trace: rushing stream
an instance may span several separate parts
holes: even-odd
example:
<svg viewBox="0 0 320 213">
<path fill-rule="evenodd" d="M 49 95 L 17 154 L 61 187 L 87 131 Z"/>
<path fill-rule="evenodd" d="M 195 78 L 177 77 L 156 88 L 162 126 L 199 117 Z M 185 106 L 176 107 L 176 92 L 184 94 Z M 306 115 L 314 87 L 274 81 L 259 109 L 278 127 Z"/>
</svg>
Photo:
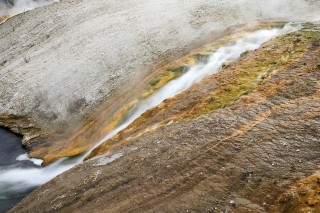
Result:
<svg viewBox="0 0 320 213">
<path fill-rule="evenodd" d="M 238 39 L 226 46 L 220 48 L 210 56 L 210 57 L 206 64 L 200 63 L 192 67 L 184 74 L 180 77 L 169 82 L 148 98 L 140 101 L 131 111 L 126 121 L 111 132 L 98 142 L 94 148 L 98 146 L 106 140 L 117 134 L 117 133 L 125 128 L 147 110 L 156 106 L 166 99 L 174 96 L 184 91 L 207 76 L 216 73 L 221 70 L 223 63 L 235 61 L 243 52 L 256 49 L 265 42 L 279 35 L 289 33 L 300 29 L 300 24 L 295 24 L 289 23 L 282 28 L 276 29 L 256 31 L 242 38 Z M 6 205 L 2 210 L 9 207 L 13 202 L 10 201 L 28 192 L 38 186 L 47 182 L 58 175 L 71 168 L 81 163 L 86 156 L 92 151 L 93 147 L 90 151 L 80 156 L 69 158 L 63 158 L 45 167 L 33 166 L 17 166 L 13 164 L 10 166 L 4 166 L 0 165 L 0 205 Z M 30 159 L 25 155 L 20 155 L 17 159 L 21 161 L 26 161 L 33 160 L 35 164 L 39 163 L 34 159 Z"/>
</svg>

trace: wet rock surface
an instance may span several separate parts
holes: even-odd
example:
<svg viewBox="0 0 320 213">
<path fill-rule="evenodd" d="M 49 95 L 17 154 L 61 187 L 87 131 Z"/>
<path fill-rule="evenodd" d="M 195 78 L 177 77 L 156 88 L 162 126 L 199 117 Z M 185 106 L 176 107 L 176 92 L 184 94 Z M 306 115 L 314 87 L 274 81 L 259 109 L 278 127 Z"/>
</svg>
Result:
<svg viewBox="0 0 320 213">
<path fill-rule="evenodd" d="M 222 108 L 226 108 L 230 107 L 240 99 L 247 104 L 260 103 L 264 98 L 278 94 L 278 89 L 274 89 L 287 80 L 275 80 L 266 85 L 261 84 L 267 80 L 270 75 L 277 74 L 279 70 L 287 69 L 307 52 L 307 47 L 313 47 L 317 42 L 319 32 L 316 30 L 313 31 L 299 32 L 279 37 L 265 44 L 258 50 L 254 51 L 242 58 L 236 63 L 219 73 L 211 76 L 205 79 L 200 83 L 195 85 L 186 92 L 180 94 L 173 98 L 165 100 L 163 103 L 146 112 L 142 115 L 127 128 L 94 150 L 91 154 L 91 156 L 102 154 L 124 143 L 130 142 L 130 138 L 135 138 L 135 136 L 155 125 L 161 126 L 187 118 L 196 118 L 200 116 Z M 296 86 L 294 91 L 290 91 L 292 94 L 304 96 L 303 91 L 298 89 L 303 85 L 305 89 L 310 90 L 300 79 L 299 81 L 300 87 Z M 308 29 L 314 29 L 314 26 L 304 25 Z M 292 79 L 296 74 L 289 77 L 292 84 Z M 259 92 L 259 97 L 255 92 Z M 282 95 L 281 100 L 285 100 Z M 299 37 L 299 42 L 296 41 Z"/>
<path fill-rule="evenodd" d="M 0 26 L 0 124 L 24 135 L 23 143 L 30 152 L 31 157 L 44 158 L 47 163 L 64 156 L 76 155 L 88 149 L 92 144 L 65 152 L 61 151 L 84 143 L 83 139 L 94 143 L 104 135 L 103 127 L 110 122 L 109 117 L 121 106 L 138 93 L 136 89 L 144 79 L 161 66 L 184 55 L 204 43 L 217 37 L 229 27 L 263 19 L 290 20 L 316 12 L 319 7 L 319 2 L 311 2 L 307 4 L 303 0 L 285 1 L 272 1 L 282 12 L 281 14 L 270 8 L 270 2 L 256 1 L 217 1 L 213 3 L 205 1 L 174 1 L 168 0 L 159 2 L 130 0 L 124 2 L 114 1 L 100 1 L 92 2 L 72 0 L 67 0 L 30 11 L 11 18 Z"/>
<path fill-rule="evenodd" d="M 174 212 L 178 210 L 182 212 L 270 212 L 277 208 L 277 199 L 298 181 L 311 175 L 320 169 L 320 148 L 319 144 L 320 128 L 320 69 L 319 65 L 320 51 L 320 33 L 311 25 L 299 32 L 277 38 L 267 43 L 257 51 L 250 52 L 220 73 L 206 79 L 180 95 L 166 101 L 162 105 L 147 112 L 127 129 L 102 145 L 91 154 L 91 159 L 57 177 L 48 183 L 38 188 L 9 212 L 69 212 L 78 210 L 94 212 Z M 261 74 L 271 67 L 262 65 L 272 59 L 273 55 L 282 55 L 271 65 L 275 68 L 261 79 L 256 85 L 250 86 L 251 91 L 243 93 L 241 89 L 239 95 L 230 91 L 240 91 L 233 88 L 226 88 L 232 81 L 229 76 L 242 76 L 247 84 L 252 81 L 251 74 L 256 72 L 256 68 L 261 66 Z M 237 97 L 232 99 L 224 98 L 225 105 L 214 104 L 212 108 L 199 112 L 197 107 L 201 105 L 207 95 L 213 103 L 210 94 L 216 94 L 215 98 L 228 97 Z M 162 124 L 157 128 L 139 135 L 138 133 L 155 124 Z M 173 122 L 160 123 L 164 120 Z M 246 75 L 241 75 L 246 70 Z"/>
</svg>

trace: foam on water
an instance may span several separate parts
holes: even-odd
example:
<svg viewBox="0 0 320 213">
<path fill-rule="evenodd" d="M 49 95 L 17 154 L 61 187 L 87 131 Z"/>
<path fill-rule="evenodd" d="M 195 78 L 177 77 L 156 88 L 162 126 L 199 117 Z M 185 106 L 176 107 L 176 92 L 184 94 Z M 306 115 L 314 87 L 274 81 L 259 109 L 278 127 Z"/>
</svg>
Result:
<svg viewBox="0 0 320 213">
<path fill-rule="evenodd" d="M 30 161 L 36 165 L 41 166 L 41 165 L 43 161 L 42 159 L 29 158 L 28 154 L 27 153 L 19 155 L 16 159 L 18 161 Z"/>
</svg>

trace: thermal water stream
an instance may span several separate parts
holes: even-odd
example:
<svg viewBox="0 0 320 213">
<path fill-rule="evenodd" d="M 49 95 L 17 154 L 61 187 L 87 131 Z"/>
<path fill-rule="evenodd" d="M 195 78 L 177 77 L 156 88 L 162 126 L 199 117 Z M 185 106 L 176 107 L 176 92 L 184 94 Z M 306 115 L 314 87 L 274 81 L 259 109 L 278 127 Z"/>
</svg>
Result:
<svg viewBox="0 0 320 213">
<path fill-rule="evenodd" d="M 184 74 L 180 77 L 169 82 L 168 83 L 146 99 L 140 101 L 135 107 L 130 110 L 129 115 L 126 121 L 111 132 L 98 142 L 93 148 L 83 155 L 75 157 L 63 158 L 45 167 L 32 167 L 0 166 L 0 200 L 12 199 L 12 196 L 20 194 L 45 183 L 67 170 L 81 163 L 84 159 L 93 149 L 125 128 L 147 110 L 156 106 L 166 99 L 174 96 L 184 91 L 189 88 L 194 84 L 200 81 L 206 76 L 211 75 L 220 71 L 223 63 L 234 61 L 240 57 L 241 53 L 259 48 L 263 43 L 277 36 L 295 31 L 300 29 L 301 25 L 297 24 L 289 23 L 282 28 L 278 28 L 269 30 L 262 30 L 256 31 L 244 37 L 238 39 L 226 46 L 220 48 L 211 55 L 207 63 L 200 63 L 192 67 Z M 29 160 L 26 155 L 17 156 L 17 160 Z"/>
</svg>

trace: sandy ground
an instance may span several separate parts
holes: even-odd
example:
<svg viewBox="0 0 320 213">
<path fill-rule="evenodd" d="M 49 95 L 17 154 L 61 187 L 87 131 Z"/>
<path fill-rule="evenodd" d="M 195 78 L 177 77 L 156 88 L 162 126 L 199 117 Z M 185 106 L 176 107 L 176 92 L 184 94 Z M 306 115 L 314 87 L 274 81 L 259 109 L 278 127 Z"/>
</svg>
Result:
<svg viewBox="0 0 320 213">
<path fill-rule="evenodd" d="M 320 1 L 307 2 L 302 0 L 272 1 L 240 0 L 211 1 L 205 0 L 164 0 L 160 1 L 144 0 L 128 0 L 124 1 L 108 0 L 91 1 L 65 0 L 64 1 L 30 11 L 12 18 L 0 26 L 0 121 L 1 125 L 11 126 L 3 117 L 8 115 L 29 118 L 30 124 L 53 134 L 62 134 L 71 127 L 78 125 L 100 104 L 106 101 L 117 102 L 156 68 L 185 54 L 202 44 L 217 37 L 229 27 L 258 20 L 273 19 L 290 20 L 297 19 L 317 11 L 320 7 Z"/>
</svg>

